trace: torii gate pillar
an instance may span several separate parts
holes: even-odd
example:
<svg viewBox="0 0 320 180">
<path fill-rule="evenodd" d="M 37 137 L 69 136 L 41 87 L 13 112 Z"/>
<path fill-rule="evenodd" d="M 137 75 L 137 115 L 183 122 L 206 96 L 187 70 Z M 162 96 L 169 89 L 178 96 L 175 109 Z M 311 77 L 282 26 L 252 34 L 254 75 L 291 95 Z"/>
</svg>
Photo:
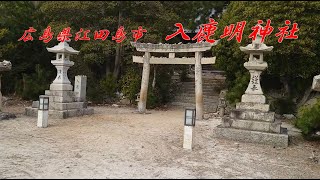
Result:
<svg viewBox="0 0 320 180">
<path fill-rule="evenodd" d="M 195 92 L 196 110 L 196 120 L 202 120 L 203 118 L 203 111 L 204 107 L 203 102 L 203 96 L 202 79 L 202 66 L 201 64 L 202 52 L 195 52 L 195 88 Z"/>
<path fill-rule="evenodd" d="M 149 52 L 145 52 L 145 54 L 143 58 L 143 68 L 142 77 L 141 86 L 140 95 L 140 99 L 138 103 L 138 111 L 141 113 L 145 113 L 146 111 L 146 106 L 148 90 L 149 79 L 150 69 L 150 54 Z"/>
</svg>

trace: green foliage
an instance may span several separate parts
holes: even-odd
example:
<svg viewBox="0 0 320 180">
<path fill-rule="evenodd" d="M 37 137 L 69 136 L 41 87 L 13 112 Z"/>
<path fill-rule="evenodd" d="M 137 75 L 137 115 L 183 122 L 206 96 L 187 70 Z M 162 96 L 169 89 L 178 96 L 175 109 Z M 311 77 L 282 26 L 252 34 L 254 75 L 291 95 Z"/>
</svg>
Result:
<svg viewBox="0 0 320 180">
<path fill-rule="evenodd" d="M 316 132 L 320 130 L 320 99 L 318 99 L 316 104 L 311 107 L 304 106 L 299 109 L 298 113 L 298 117 L 295 123 L 296 127 L 298 127 L 302 132 L 305 136 L 310 136 L 314 134 Z"/>
<path fill-rule="evenodd" d="M 107 77 L 100 80 L 90 80 L 90 86 L 93 86 L 90 88 L 88 88 L 88 100 L 89 100 L 95 103 L 110 103 L 114 101 L 116 97 L 117 87 L 118 89 L 116 80 L 111 74 L 107 76 Z"/>
<path fill-rule="evenodd" d="M 130 101 L 131 102 L 135 102 L 137 96 L 136 96 L 140 91 L 141 78 L 140 73 L 136 70 L 132 68 L 131 68 L 127 70 L 125 74 L 122 78 L 121 80 L 122 92 Z"/>
<path fill-rule="evenodd" d="M 235 105 L 236 103 L 241 101 L 241 97 L 244 93 L 247 87 L 250 80 L 250 76 L 249 73 L 243 73 L 245 74 L 237 73 L 236 72 L 236 77 L 237 77 L 234 83 L 235 84 L 228 85 L 231 87 L 230 89 L 227 93 L 226 97 L 228 101 L 229 101 L 231 105 Z"/>
<path fill-rule="evenodd" d="M 88 86 L 89 84 L 87 91 L 87 100 L 92 102 L 95 103 L 104 103 L 104 96 L 103 89 L 100 88 L 99 80 L 94 79 L 90 78 L 88 78 Z"/>
<path fill-rule="evenodd" d="M 147 100 L 146 108 L 147 107 L 149 109 L 153 109 L 159 106 L 160 102 L 160 97 L 157 91 L 157 89 L 153 90 L 148 91 Z"/>
<path fill-rule="evenodd" d="M 102 79 L 100 82 L 100 87 L 103 91 L 103 93 L 106 97 L 110 97 L 112 98 L 116 97 L 117 84 L 116 80 L 111 74 L 107 76 L 107 78 Z"/>
<path fill-rule="evenodd" d="M 276 112 L 278 114 L 292 114 L 294 113 L 296 108 L 295 105 L 297 105 L 293 102 L 292 102 L 291 98 L 280 98 L 282 99 L 277 99 L 271 102 L 270 105 L 270 110 Z"/>
<path fill-rule="evenodd" d="M 19 94 L 23 99 L 30 100 L 37 100 L 39 99 L 39 95 L 44 94 L 44 91 L 49 88 L 48 74 L 44 71 L 43 67 L 42 69 L 39 64 L 35 67 L 36 71 L 37 72 L 30 75 L 25 74 L 23 75 L 23 79 L 22 88 L 21 87 L 17 87 L 18 89 L 22 89 L 22 90 L 21 94 Z"/>
</svg>

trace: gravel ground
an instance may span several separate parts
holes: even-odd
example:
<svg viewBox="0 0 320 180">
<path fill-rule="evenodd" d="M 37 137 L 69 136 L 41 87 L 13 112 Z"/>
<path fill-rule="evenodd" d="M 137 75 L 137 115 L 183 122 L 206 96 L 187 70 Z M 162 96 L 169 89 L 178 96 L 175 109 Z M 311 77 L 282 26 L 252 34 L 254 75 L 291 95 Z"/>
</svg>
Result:
<svg viewBox="0 0 320 180">
<path fill-rule="evenodd" d="M 318 161 L 320 156 L 320 142 L 307 142 L 295 134 L 293 141 L 288 148 L 275 148 L 264 145 L 238 142 L 213 138 L 213 130 L 219 123 L 218 119 L 205 120 L 196 122 L 195 133 L 195 146 L 192 152 L 182 148 L 183 136 L 183 109 L 151 110 L 151 114 L 136 114 L 134 108 L 126 107 L 94 107 L 95 115 L 64 119 L 49 119 L 49 128 L 37 128 L 36 124 L 37 118 L 23 116 L 24 106 L 7 106 L 3 111 L 16 113 L 17 119 L 4 120 L 0 121 L 0 178 L 104 178 L 246 178 L 320 178 L 320 165 Z"/>
</svg>

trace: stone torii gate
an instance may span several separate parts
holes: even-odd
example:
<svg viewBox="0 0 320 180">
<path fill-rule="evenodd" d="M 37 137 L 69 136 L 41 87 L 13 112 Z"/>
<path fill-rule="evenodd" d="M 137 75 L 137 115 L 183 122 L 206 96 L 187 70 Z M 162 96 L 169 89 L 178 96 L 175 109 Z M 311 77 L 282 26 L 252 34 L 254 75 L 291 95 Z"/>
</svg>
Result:
<svg viewBox="0 0 320 180">
<path fill-rule="evenodd" d="M 150 69 L 150 64 L 184 64 L 195 65 L 195 90 L 196 112 L 196 116 L 197 120 L 203 120 L 203 101 L 202 78 L 202 64 L 214 64 L 216 57 L 202 57 L 202 53 L 205 51 L 210 50 L 212 46 L 216 45 L 220 41 L 216 41 L 216 42 L 212 44 L 207 42 L 187 44 L 158 44 L 144 43 L 130 42 L 135 47 L 137 51 L 146 53 L 144 56 L 133 56 L 133 62 L 138 63 L 143 63 L 143 69 L 141 86 L 140 95 L 140 99 L 138 105 L 138 110 L 141 114 L 146 112 L 147 93 L 148 88 Z M 182 53 L 184 52 L 191 52 L 195 53 L 195 57 L 190 57 L 176 58 L 174 53 Z M 169 53 L 169 57 L 151 57 L 150 53 Z"/>
</svg>

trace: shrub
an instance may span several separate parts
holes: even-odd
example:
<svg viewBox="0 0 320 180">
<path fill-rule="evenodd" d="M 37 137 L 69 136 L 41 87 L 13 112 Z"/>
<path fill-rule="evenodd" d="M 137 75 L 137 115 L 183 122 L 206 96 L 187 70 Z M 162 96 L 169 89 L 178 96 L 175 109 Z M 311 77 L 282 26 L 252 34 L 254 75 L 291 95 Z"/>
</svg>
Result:
<svg viewBox="0 0 320 180">
<path fill-rule="evenodd" d="M 140 88 L 141 78 L 140 73 L 138 73 L 135 69 L 131 68 L 127 70 L 125 75 L 122 77 L 120 81 L 122 93 L 129 99 L 131 103 L 134 102 L 135 102 L 136 96 L 136 94 L 140 92 Z"/>
<path fill-rule="evenodd" d="M 270 110 L 273 111 L 274 111 L 279 114 L 290 114 L 294 113 L 296 108 L 296 104 L 293 102 L 291 98 L 283 98 L 281 99 L 277 99 L 271 102 L 270 105 Z"/>
<path fill-rule="evenodd" d="M 153 109 L 159 106 L 161 103 L 160 104 L 159 94 L 156 89 L 154 90 L 150 90 L 152 89 L 148 90 L 147 102 L 146 107 L 148 109 Z"/>
<path fill-rule="evenodd" d="M 88 77 L 87 90 L 87 96 L 88 100 L 93 102 L 94 103 L 103 103 L 104 98 L 103 89 L 101 89 L 99 85 L 99 81 L 93 78 Z"/>
<path fill-rule="evenodd" d="M 320 98 L 319 100 L 318 98 L 317 103 L 310 107 L 306 106 L 302 106 L 299 110 L 298 113 L 298 117 L 294 125 L 300 129 L 301 129 L 303 135 L 307 136 L 311 136 L 311 135 L 320 130 Z"/>
<path fill-rule="evenodd" d="M 232 87 L 227 93 L 226 97 L 230 104 L 232 105 L 236 104 L 236 103 L 241 101 L 241 96 L 244 94 L 249 82 L 250 78 L 250 77 L 249 73 L 244 74 L 236 73 L 236 77 L 237 77 L 232 86 Z"/>
<path fill-rule="evenodd" d="M 17 93 L 21 93 L 22 98 L 26 100 L 37 100 L 39 99 L 39 95 L 44 94 L 45 90 L 48 89 L 49 89 L 49 85 L 50 83 L 48 79 L 50 79 L 49 76 L 50 76 L 43 68 L 42 69 L 38 63 L 35 68 L 36 72 L 30 75 L 24 74 L 23 73 L 23 77 L 22 84 L 21 82 L 22 87 L 19 87 L 19 84 L 17 84 L 18 88 L 16 89 L 21 89 L 21 91 Z"/>
<path fill-rule="evenodd" d="M 108 75 L 107 77 L 102 79 L 99 81 L 91 79 L 89 81 L 90 85 L 90 89 L 88 86 L 88 91 L 87 93 L 88 99 L 94 102 L 95 103 L 109 103 L 113 102 L 116 96 L 117 87 L 117 83 L 115 79 L 112 75 Z"/>
</svg>

